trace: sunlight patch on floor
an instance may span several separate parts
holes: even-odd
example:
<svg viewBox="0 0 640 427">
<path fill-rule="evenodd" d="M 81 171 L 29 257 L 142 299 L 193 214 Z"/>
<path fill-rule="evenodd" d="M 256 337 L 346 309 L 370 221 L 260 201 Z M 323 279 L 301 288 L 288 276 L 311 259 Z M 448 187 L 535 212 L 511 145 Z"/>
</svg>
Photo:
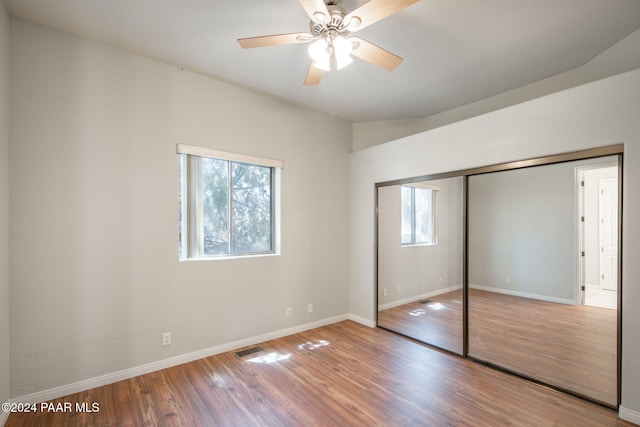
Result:
<svg viewBox="0 0 640 427">
<path fill-rule="evenodd" d="M 247 359 L 247 362 L 253 363 L 264 364 L 271 364 L 282 361 L 287 360 L 291 357 L 291 354 L 283 354 L 276 352 L 272 352 L 267 354 L 255 357 L 256 358 Z"/>
<path fill-rule="evenodd" d="M 314 350 L 318 348 L 330 345 L 330 342 L 325 340 L 318 340 L 315 342 L 310 342 L 310 341 L 306 343 L 298 345 L 298 349 L 301 350 L 305 349 Z"/>
</svg>

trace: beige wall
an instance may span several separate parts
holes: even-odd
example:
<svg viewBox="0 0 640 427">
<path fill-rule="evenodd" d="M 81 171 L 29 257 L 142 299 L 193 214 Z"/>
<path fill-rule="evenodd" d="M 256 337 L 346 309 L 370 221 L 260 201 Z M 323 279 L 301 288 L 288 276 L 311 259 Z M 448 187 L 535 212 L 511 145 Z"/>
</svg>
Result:
<svg viewBox="0 0 640 427">
<path fill-rule="evenodd" d="M 576 168 L 616 162 L 616 157 L 607 157 L 472 176 L 469 180 L 469 283 L 471 287 L 568 304 L 579 304 L 579 243 Z M 596 255 L 595 269 L 599 268 Z M 587 266 L 594 267 L 590 261 Z"/>
<path fill-rule="evenodd" d="M 387 308 L 450 291 L 462 287 L 463 238 L 462 177 L 428 181 L 429 185 L 438 187 L 436 206 L 437 212 L 437 244 L 433 245 L 401 246 L 401 185 L 378 188 L 378 257 L 380 267 L 378 271 L 378 303 L 380 308 Z M 386 287 L 387 295 L 383 295 Z"/>
<path fill-rule="evenodd" d="M 634 259 L 640 251 L 640 199 L 636 190 L 640 182 L 640 69 L 595 82 L 392 142 L 352 153 L 350 166 L 351 188 L 350 313 L 372 323 L 375 316 L 374 253 L 374 183 L 415 176 L 426 175 L 615 144 L 624 143 L 623 282 L 623 330 L 622 403 L 621 414 L 640 423 L 640 366 L 636 362 L 640 353 L 640 333 L 635 325 L 640 322 L 640 285 L 640 266 Z"/>
<path fill-rule="evenodd" d="M 10 22 L 8 14 L 5 9 L 4 3 L 0 2 L 0 403 L 8 401 L 9 397 L 10 380 L 9 351 L 9 266 L 8 262 L 9 254 L 9 206 L 9 114 L 9 74 L 10 52 Z M 0 424 L 5 415 L 0 411 Z"/>
<path fill-rule="evenodd" d="M 348 156 L 351 140 L 350 123 L 116 49 L 12 19 L 12 51 L 11 232 L 11 395 L 15 398 L 245 339 L 347 315 L 348 302 Z M 281 256 L 210 261 L 178 262 L 178 188 L 176 142 L 283 160 L 281 196 L 282 232 Z M 161 333 L 172 332 L 173 345 L 161 347 Z M 285 320 L 286 307 L 293 308 L 293 317 Z M 314 313 L 307 314 L 307 303 L 314 304 Z"/>
</svg>

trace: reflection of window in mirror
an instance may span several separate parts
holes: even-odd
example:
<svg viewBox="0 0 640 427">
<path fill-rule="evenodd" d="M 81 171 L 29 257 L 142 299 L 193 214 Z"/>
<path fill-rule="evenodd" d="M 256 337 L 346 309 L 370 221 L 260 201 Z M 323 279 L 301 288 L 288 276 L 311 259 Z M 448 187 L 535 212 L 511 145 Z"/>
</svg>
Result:
<svg viewBox="0 0 640 427">
<path fill-rule="evenodd" d="M 435 245 L 437 241 L 436 201 L 438 188 L 430 185 L 413 184 L 401 187 L 401 241 L 402 245 Z"/>
</svg>

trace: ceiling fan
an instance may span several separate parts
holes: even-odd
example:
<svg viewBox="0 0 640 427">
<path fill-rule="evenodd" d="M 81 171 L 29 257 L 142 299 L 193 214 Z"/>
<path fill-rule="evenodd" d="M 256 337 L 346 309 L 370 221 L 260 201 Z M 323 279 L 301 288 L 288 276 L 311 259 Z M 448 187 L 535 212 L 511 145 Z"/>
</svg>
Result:
<svg viewBox="0 0 640 427">
<path fill-rule="evenodd" d="M 309 51 L 312 61 L 304 81 L 304 85 L 315 85 L 319 83 L 325 71 L 344 68 L 352 62 L 352 55 L 388 71 L 394 70 L 404 59 L 360 38 L 352 34 L 401 10 L 415 3 L 420 0 L 371 0 L 349 13 L 340 6 L 340 0 L 299 0 L 311 20 L 309 26 L 311 31 L 305 32 L 271 35 L 238 39 L 239 44 L 244 48 L 250 48 L 301 43 L 311 43 Z"/>
</svg>

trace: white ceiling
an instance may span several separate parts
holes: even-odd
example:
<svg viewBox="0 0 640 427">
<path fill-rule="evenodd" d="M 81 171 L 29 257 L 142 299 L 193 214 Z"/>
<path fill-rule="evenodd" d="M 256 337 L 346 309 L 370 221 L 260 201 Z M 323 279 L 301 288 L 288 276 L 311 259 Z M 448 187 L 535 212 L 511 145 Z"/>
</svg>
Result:
<svg viewBox="0 0 640 427">
<path fill-rule="evenodd" d="M 4 0 L 11 14 L 69 33 L 93 39 L 172 64 L 262 92 L 355 122 L 425 117 L 481 99 L 581 66 L 640 27 L 640 0 L 423 0 L 396 14 L 358 32 L 359 36 L 404 58 L 404 62 L 390 73 L 357 59 L 343 70 L 326 73 L 318 86 L 302 86 L 310 61 L 304 44 L 280 46 L 244 50 L 237 44 L 236 38 L 308 31 L 309 18 L 297 0 Z M 342 0 L 342 6 L 350 12 L 366 0 Z"/>
</svg>

